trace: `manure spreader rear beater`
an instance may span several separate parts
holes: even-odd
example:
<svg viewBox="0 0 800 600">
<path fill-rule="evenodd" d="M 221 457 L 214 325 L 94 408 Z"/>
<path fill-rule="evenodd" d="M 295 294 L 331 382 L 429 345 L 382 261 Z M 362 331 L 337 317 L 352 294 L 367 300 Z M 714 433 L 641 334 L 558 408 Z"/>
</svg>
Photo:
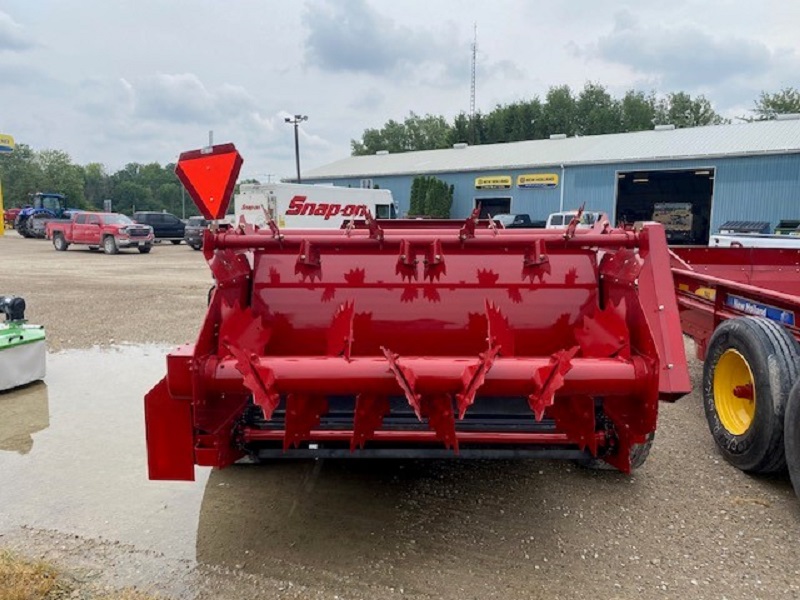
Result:
<svg viewBox="0 0 800 600">
<path fill-rule="evenodd" d="M 501 229 L 493 221 L 479 221 L 477 211 L 466 220 L 437 222 L 366 219 L 338 230 L 280 229 L 273 220 L 260 229 L 243 222 L 231 229 L 211 228 L 204 234 L 203 251 L 216 284 L 196 343 L 179 347 L 167 356 L 167 374 L 145 397 L 149 474 L 152 479 L 193 480 L 195 464 L 223 468 L 243 458 L 314 457 L 345 458 L 420 457 L 487 458 L 536 457 L 602 462 L 626 472 L 644 462 L 656 427 L 659 400 L 674 401 L 691 390 L 664 228 L 650 222 L 633 231 L 614 229 L 604 217 L 591 228 L 578 228 L 579 216 L 561 230 Z M 175 171 L 207 220 L 224 217 L 242 160 L 232 143 L 183 153 Z"/>
</svg>

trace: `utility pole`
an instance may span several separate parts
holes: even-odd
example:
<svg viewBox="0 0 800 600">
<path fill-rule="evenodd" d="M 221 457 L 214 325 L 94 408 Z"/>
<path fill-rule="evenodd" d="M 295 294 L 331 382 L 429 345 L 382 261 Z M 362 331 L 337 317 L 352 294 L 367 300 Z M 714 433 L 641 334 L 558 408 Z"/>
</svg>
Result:
<svg viewBox="0 0 800 600">
<path fill-rule="evenodd" d="M 285 122 L 294 125 L 295 158 L 296 160 L 296 167 L 297 183 L 301 183 L 299 148 L 298 127 L 299 123 L 308 120 L 308 116 L 299 114 L 292 117 L 286 117 Z"/>
<path fill-rule="evenodd" d="M 475 113 L 476 111 L 476 71 L 477 49 L 477 23 L 474 23 L 474 38 L 472 46 L 471 79 L 470 102 L 470 121 L 472 133 L 471 144 L 477 144 L 476 135 Z"/>
</svg>

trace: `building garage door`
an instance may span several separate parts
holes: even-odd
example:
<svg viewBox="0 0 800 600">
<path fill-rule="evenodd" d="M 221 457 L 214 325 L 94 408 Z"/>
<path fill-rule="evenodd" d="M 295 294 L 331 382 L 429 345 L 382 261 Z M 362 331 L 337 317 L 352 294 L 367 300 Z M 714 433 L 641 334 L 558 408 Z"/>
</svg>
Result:
<svg viewBox="0 0 800 600">
<path fill-rule="evenodd" d="M 663 223 L 667 232 L 668 241 L 672 244 L 708 244 L 714 179 L 714 169 L 697 169 L 695 170 L 643 171 L 619 172 L 617 176 L 617 185 L 616 220 L 618 224 L 654 220 Z"/>
<path fill-rule="evenodd" d="M 474 199 L 475 207 L 480 206 L 480 217 L 478 218 L 484 219 L 491 215 L 506 214 L 510 213 L 511 207 L 511 197 L 482 197 Z"/>
</svg>

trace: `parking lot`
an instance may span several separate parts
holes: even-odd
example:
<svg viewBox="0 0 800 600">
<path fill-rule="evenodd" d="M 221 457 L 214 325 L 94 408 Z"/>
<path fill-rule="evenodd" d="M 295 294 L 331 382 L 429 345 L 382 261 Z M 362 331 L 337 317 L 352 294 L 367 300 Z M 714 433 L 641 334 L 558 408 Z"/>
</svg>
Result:
<svg viewBox="0 0 800 600">
<path fill-rule="evenodd" d="M 201 252 L 162 243 L 146 256 L 134 251 L 111 256 L 78 248 L 56 253 L 48 242 L 22 239 L 13 230 L 0 239 L 0 293 L 24 296 L 30 321 L 47 326 L 50 350 L 47 383 L 0 396 L 0 548 L 44 558 L 107 585 L 135 585 L 176 598 L 302 597 L 389 598 L 400 596 L 427 598 L 795 598 L 800 596 L 800 559 L 794 551 L 800 538 L 800 507 L 786 476 L 749 477 L 720 459 L 708 431 L 697 391 L 673 405 L 662 405 L 656 442 L 646 466 L 632 475 L 582 470 L 569 463 L 546 461 L 324 461 L 235 466 L 219 472 L 199 469 L 196 483 L 147 481 L 141 396 L 164 374 L 164 357 L 170 345 L 191 340 L 201 325 L 211 278 Z M 702 369 L 686 343 L 695 387 Z"/>
</svg>

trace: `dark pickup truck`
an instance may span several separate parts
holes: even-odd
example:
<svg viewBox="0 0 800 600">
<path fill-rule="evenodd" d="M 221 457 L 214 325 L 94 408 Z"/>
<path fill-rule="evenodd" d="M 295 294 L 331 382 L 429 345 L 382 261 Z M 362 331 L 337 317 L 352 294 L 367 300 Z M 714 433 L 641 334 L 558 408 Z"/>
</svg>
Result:
<svg viewBox="0 0 800 600">
<path fill-rule="evenodd" d="M 207 229 L 210 222 L 201 216 L 193 216 L 195 217 L 190 217 L 186 223 L 184 237 L 186 244 L 195 250 L 201 250 L 204 232 Z"/>
<path fill-rule="evenodd" d="M 179 244 L 184 240 L 185 230 L 185 223 L 175 215 L 163 212 L 147 211 L 140 211 L 133 214 L 133 220 L 138 223 L 151 226 L 157 242 L 164 241 L 170 241 L 174 244 Z"/>
<path fill-rule="evenodd" d="M 505 229 L 516 228 L 546 228 L 546 221 L 531 221 L 529 214 L 500 214 L 498 215 L 493 215 L 492 219 L 501 224 Z"/>
</svg>

